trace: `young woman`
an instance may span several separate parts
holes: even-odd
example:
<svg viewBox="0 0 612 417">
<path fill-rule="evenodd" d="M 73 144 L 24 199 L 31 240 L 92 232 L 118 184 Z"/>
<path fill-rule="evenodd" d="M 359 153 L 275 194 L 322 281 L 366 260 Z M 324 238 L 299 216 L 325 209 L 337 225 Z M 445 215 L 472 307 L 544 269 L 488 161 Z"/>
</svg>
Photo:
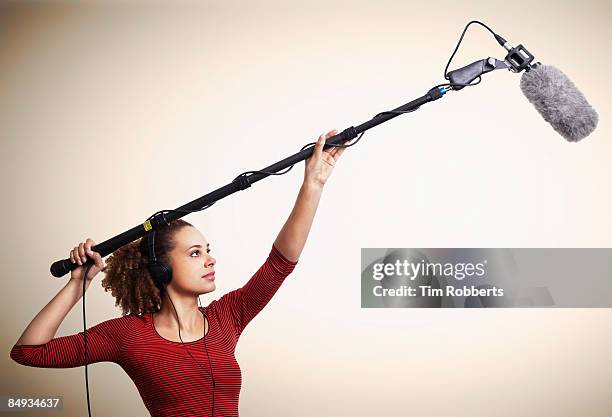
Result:
<svg viewBox="0 0 612 417">
<path fill-rule="evenodd" d="M 122 317 L 108 320 L 87 330 L 87 363 L 107 361 L 118 363 L 134 382 L 151 416 L 237 416 L 241 381 L 241 372 L 234 353 L 238 339 L 247 324 L 261 311 L 295 267 L 305 244 L 324 186 L 340 156 L 346 148 L 334 147 L 323 150 L 325 140 L 337 133 L 335 129 L 318 138 L 311 157 L 306 160 L 304 180 L 292 211 L 273 244 L 268 258 L 244 286 L 228 293 L 204 307 L 198 307 L 198 296 L 215 290 L 215 260 L 210 254 L 208 241 L 195 227 L 180 219 L 155 231 L 154 256 L 171 267 L 171 280 L 164 285 L 153 278 L 148 268 L 149 252 L 144 237 L 115 251 L 108 259 L 105 267 L 99 254 L 90 249 L 96 243 L 89 238 L 70 251 L 71 262 L 81 265 L 90 257 L 96 261 L 85 278 L 87 288 L 100 270 L 107 274 L 101 282 L 106 291 L 110 290 L 123 311 Z M 70 281 L 33 319 L 9 354 L 14 361 L 27 366 L 56 368 L 84 366 L 84 333 L 54 338 L 60 324 L 82 295 L 83 265 L 72 271 Z"/>
</svg>

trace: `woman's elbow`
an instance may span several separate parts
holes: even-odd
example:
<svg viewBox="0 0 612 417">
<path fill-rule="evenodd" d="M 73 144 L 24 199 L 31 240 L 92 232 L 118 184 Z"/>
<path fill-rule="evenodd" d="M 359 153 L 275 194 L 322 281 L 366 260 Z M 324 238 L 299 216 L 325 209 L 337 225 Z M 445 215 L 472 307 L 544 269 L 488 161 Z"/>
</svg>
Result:
<svg viewBox="0 0 612 417">
<path fill-rule="evenodd" d="M 15 344 L 11 350 L 10 354 L 10 358 L 15 362 L 21 365 L 33 367 L 39 367 L 33 357 L 33 352 L 27 352 L 21 345 Z"/>
</svg>

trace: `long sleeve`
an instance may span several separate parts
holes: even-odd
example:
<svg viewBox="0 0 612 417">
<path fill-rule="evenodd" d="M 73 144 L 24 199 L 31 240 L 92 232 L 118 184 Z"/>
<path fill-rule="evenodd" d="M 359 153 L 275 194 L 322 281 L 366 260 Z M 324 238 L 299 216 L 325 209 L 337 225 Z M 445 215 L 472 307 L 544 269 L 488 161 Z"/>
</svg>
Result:
<svg viewBox="0 0 612 417">
<path fill-rule="evenodd" d="M 268 303 L 277 291 L 284 280 L 294 269 L 298 262 L 292 262 L 285 258 L 273 244 L 269 255 L 264 263 L 243 287 L 237 289 L 229 292 L 220 298 L 218 302 L 220 307 L 224 313 L 229 314 L 237 337 L 239 336 L 247 325 Z"/>
<path fill-rule="evenodd" d="M 42 345 L 14 345 L 9 356 L 17 363 L 28 366 L 46 368 L 68 368 L 84 366 L 84 332 L 71 335 L 55 338 Z M 105 361 L 118 363 L 121 351 L 119 335 L 120 328 L 118 319 L 112 319 L 87 329 L 87 364 Z"/>
</svg>

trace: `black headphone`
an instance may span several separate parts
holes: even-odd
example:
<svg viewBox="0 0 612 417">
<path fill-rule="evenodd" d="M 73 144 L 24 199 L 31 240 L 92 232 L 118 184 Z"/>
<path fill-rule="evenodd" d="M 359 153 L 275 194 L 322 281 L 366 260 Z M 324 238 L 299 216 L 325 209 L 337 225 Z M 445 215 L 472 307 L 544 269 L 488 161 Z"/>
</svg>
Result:
<svg viewBox="0 0 612 417">
<path fill-rule="evenodd" d="M 155 231 L 154 229 L 148 233 L 146 243 L 147 241 L 148 255 L 148 268 L 157 287 L 161 290 L 163 290 L 164 286 L 170 282 L 172 278 L 172 270 L 170 266 L 163 262 L 157 259 L 155 252 L 154 239 L 155 241 Z"/>
</svg>

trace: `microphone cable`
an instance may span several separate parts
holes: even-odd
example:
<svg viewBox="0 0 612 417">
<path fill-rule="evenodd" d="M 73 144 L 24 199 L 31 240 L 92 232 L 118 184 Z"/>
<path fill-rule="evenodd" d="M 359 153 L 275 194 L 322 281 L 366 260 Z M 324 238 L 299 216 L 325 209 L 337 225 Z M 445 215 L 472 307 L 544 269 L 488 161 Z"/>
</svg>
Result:
<svg viewBox="0 0 612 417">
<path fill-rule="evenodd" d="M 444 72 L 444 79 L 449 80 L 447 73 L 448 68 L 460 45 L 469 26 L 473 24 L 478 24 L 484 27 L 497 38 L 501 38 L 496 33 L 485 24 L 477 20 L 473 20 L 468 23 L 464 29 L 455 48 L 446 65 Z M 187 214 L 202 211 L 217 203 L 213 202 L 204 207 L 197 209 L 190 210 L 180 209 L 169 209 L 157 211 L 146 220 L 150 220 L 156 216 L 161 214 L 166 226 L 168 223 L 163 216 L 174 212 Z M 291 165 L 285 170 L 281 172 L 269 172 L 261 170 L 257 170 L 245 171 L 234 178 L 234 181 L 241 177 L 245 177 L 249 174 L 254 174 L 259 173 L 269 175 L 283 175 L 289 172 L 295 165 Z M 444 83 L 436 85 L 432 88 L 448 87 L 451 89 L 456 86 L 466 87 L 478 85 L 482 81 L 482 77 L 478 76 L 476 82 L 470 83 Z M 399 115 L 413 112 L 419 109 L 421 106 L 405 111 L 384 111 L 375 115 L 370 121 L 381 115 L 390 114 L 395 114 Z M 331 147 L 338 147 L 347 148 L 356 145 L 364 135 L 365 131 L 358 136 L 356 141 L 347 145 L 328 145 Z M 300 149 L 300 152 L 310 147 L 313 147 L 318 142 L 314 141 L 305 145 Z"/>
<path fill-rule="evenodd" d="M 444 78 L 448 80 L 449 78 L 447 74 L 448 68 L 459 47 L 468 28 L 471 24 L 478 24 L 482 26 L 488 30 L 494 37 L 498 38 L 499 36 L 491 29 L 485 24 L 479 21 L 475 20 L 473 20 L 468 23 L 464 29 L 462 34 L 450 58 L 449 59 L 444 71 Z M 480 75 L 478 78 L 480 79 Z"/>
<path fill-rule="evenodd" d="M 150 220 L 159 215 L 161 215 L 166 226 L 169 224 L 165 218 L 165 214 L 174 213 L 182 213 L 187 214 L 202 211 L 214 205 L 217 202 L 213 202 L 201 208 L 189 210 L 183 209 L 170 209 L 160 210 L 151 215 L 147 220 Z M 259 173 L 269 175 L 283 175 L 289 172 L 296 164 L 290 166 L 281 172 L 270 172 L 262 170 L 253 170 L 244 172 L 235 177 L 233 181 L 235 181 L 239 178 L 251 174 Z M 478 81 L 473 83 L 466 84 L 460 83 L 445 83 L 434 86 L 433 88 L 446 87 L 460 86 L 464 87 L 478 85 L 481 81 L 481 77 L 478 75 Z M 380 112 L 370 119 L 371 120 L 381 115 L 388 114 L 404 114 L 413 112 L 419 109 L 421 107 L 419 106 L 410 110 L 400 111 L 393 110 Z M 335 145 L 329 145 L 329 147 L 338 147 L 347 148 L 356 145 L 362 138 L 365 132 L 364 130 L 353 143 L 343 145 L 339 144 Z M 303 146 L 300 150 L 300 152 L 310 147 L 313 147 L 318 142 L 312 142 Z M 353 140 L 351 138 L 344 142 Z"/>
</svg>

